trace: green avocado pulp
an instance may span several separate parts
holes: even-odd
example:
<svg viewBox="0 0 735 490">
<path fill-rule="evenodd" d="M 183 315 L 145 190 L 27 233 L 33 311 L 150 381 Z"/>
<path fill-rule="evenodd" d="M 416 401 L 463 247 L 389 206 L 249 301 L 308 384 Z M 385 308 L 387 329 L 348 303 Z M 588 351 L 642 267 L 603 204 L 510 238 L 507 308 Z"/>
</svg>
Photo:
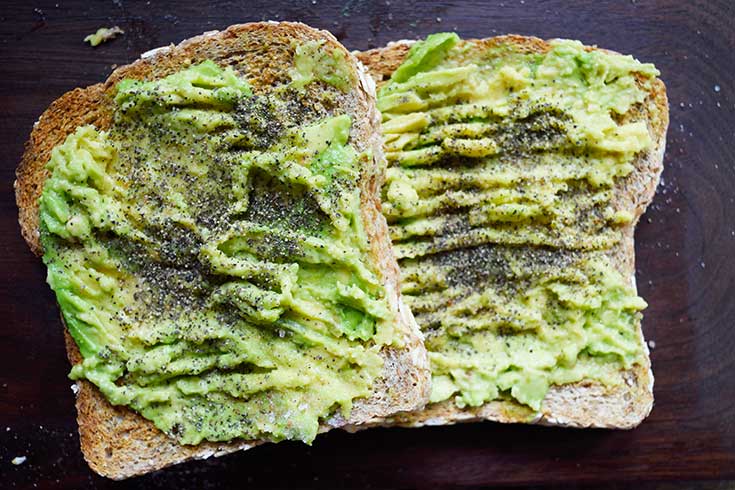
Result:
<svg viewBox="0 0 735 490">
<path fill-rule="evenodd" d="M 380 89 L 377 102 L 383 116 L 384 141 L 389 168 L 382 198 L 403 277 L 402 292 L 424 332 L 433 372 L 432 403 L 452 399 L 459 407 L 478 406 L 495 399 L 511 399 L 537 411 L 550 387 L 589 379 L 612 387 L 622 382 L 619 372 L 643 361 L 644 351 L 637 327 L 645 303 L 612 265 L 606 253 L 621 240 L 621 226 L 631 222 L 631 214 L 613 205 L 615 182 L 633 172 L 633 158 L 652 144 L 645 122 L 627 122 L 622 116 L 647 97 L 645 87 L 658 73 L 654 67 L 625 56 L 585 50 L 577 41 L 553 41 L 548 53 L 530 53 L 510 43 L 465 43 L 452 33 L 432 35 L 412 47 L 406 60 Z"/>
<path fill-rule="evenodd" d="M 57 296 L 66 324 L 85 359 L 70 372 L 73 379 L 89 379 L 115 405 L 128 405 L 183 444 L 236 439 L 313 440 L 322 421 L 349 414 L 354 400 L 368 396 L 383 367 L 381 347 L 401 342 L 394 328 L 385 288 L 367 257 L 369 244 L 360 213 L 360 171 L 370 157 L 350 145 L 351 118 L 330 108 L 342 90 L 316 75 L 308 83 L 324 81 L 322 101 L 304 93 L 304 80 L 255 95 L 245 79 L 209 60 L 156 81 L 123 80 L 116 87 L 114 121 L 107 132 L 84 125 L 53 150 L 40 204 L 41 236 L 49 283 Z"/>
</svg>

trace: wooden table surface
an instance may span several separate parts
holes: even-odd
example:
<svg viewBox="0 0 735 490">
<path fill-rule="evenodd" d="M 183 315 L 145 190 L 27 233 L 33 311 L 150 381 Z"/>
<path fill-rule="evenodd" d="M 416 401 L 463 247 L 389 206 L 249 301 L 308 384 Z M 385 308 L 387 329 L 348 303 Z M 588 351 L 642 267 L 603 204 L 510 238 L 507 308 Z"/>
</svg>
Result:
<svg viewBox="0 0 735 490">
<path fill-rule="evenodd" d="M 467 488 L 493 485 L 597 483 L 614 481 L 735 478 L 735 27 L 735 2 L 660 1 L 582 2 L 511 0 L 498 3 L 447 1 L 240 1 L 159 1 L 5 0 L 0 8 L 0 443 L 0 488 L 153 488 L 278 487 Z M 69 89 L 102 81 L 116 64 L 128 63 L 147 50 L 230 24 L 264 19 L 297 20 L 332 31 L 349 49 L 365 49 L 442 30 L 455 30 L 464 36 L 482 37 L 509 32 L 547 37 L 569 37 L 630 54 L 657 65 L 668 88 L 672 114 L 663 179 L 654 202 L 637 230 L 638 285 L 650 305 L 644 316 L 645 336 L 652 341 L 656 404 L 650 418 L 634 431 L 569 430 L 488 423 L 421 429 L 377 429 L 354 435 L 336 431 L 318 439 L 311 448 L 297 443 L 270 445 L 219 459 L 188 464 L 122 483 L 113 483 L 91 473 L 79 453 L 74 408 L 57 307 L 45 280 L 45 268 L 27 249 L 19 234 L 12 185 L 15 169 L 31 126 L 48 104 Z M 95 49 L 81 42 L 85 35 L 109 25 L 120 25 L 127 34 Z M 10 462 L 14 456 L 27 456 L 26 463 L 14 467 Z"/>
</svg>

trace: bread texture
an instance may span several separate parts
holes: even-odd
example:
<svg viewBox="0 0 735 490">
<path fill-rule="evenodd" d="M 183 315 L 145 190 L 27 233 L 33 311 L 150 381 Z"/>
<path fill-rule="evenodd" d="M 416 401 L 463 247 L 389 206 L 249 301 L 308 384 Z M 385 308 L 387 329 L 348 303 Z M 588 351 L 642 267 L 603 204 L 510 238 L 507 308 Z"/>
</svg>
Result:
<svg viewBox="0 0 735 490">
<path fill-rule="evenodd" d="M 401 301 L 398 282 L 399 275 L 385 220 L 380 212 L 380 191 L 384 168 L 379 129 L 380 119 L 375 107 L 375 87 L 358 62 L 330 33 L 314 29 L 300 23 L 266 22 L 230 26 L 227 30 L 209 32 L 180 43 L 148 52 L 132 64 L 117 68 L 104 83 L 70 91 L 52 103 L 34 126 L 16 174 L 15 190 L 22 234 L 36 256 L 43 253 L 39 238 L 39 198 L 49 172 L 45 167 L 52 150 L 79 126 L 92 124 L 102 131 L 110 127 L 114 106 L 113 98 L 116 83 L 125 78 L 148 80 L 163 78 L 191 64 L 210 59 L 222 66 L 229 66 L 247 79 L 256 93 L 279 83 L 288 82 L 296 44 L 311 41 L 324 42 L 327 47 L 346 53 L 356 83 L 337 103 L 343 112 L 352 115 L 351 143 L 360 151 L 372 151 L 370 167 L 361 170 L 361 213 L 371 246 L 370 256 L 385 286 L 390 306 L 395 314 L 403 342 L 403 347 L 385 347 L 382 352 L 385 367 L 369 398 L 356 400 L 348 420 L 337 414 L 321 426 L 321 432 L 337 427 L 375 422 L 397 411 L 413 410 L 424 406 L 430 392 L 430 370 L 420 331 L 408 308 Z M 81 448 L 91 468 L 101 475 L 119 480 L 192 459 L 202 459 L 253 447 L 264 442 L 240 440 L 223 443 L 206 442 L 193 446 L 180 445 L 137 413 L 123 406 L 112 406 L 93 384 L 84 380 L 76 382 L 78 420 Z M 74 341 L 66 330 L 66 346 L 70 363 L 77 364 L 82 358 Z"/>
<path fill-rule="evenodd" d="M 411 426 L 438 425 L 486 420 L 508 423 L 520 422 L 556 426 L 583 428 L 591 427 L 628 429 L 637 426 L 651 411 L 653 404 L 653 380 L 648 349 L 643 337 L 641 326 L 639 321 L 636 328 L 645 353 L 645 361 L 620 374 L 624 382 L 618 388 L 609 388 L 597 383 L 587 381 L 551 387 L 543 402 L 541 410 L 537 412 L 515 402 L 503 400 L 493 401 L 478 407 L 458 408 L 452 400 L 431 404 L 422 410 L 400 414 L 384 419 L 383 425 Z M 655 78 L 644 102 L 635 106 L 623 117 L 621 122 L 645 121 L 653 143 L 648 150 L 637 155 L 632 173 L 617 182 L 612 205 L 616 208 L 630 212 L 634 220 L 622 230 L 622 238 L 618 245 L 607 251 L 615 268 L 635 286 L 635 264 L 634 233 L 636 224 L 653 198 L 663 167 L 663 160 L 669 116 L 665 84 L 660 80 Z M 380 88 L 407 57 L 412 41 L 398 41 L 385 47 L 357 53 L 357 57 L 367 68 Z M 496 46 L 512 44 L 523 53 L 544 53 L 552 49 L 548 42 L 538 38 L 512 35 L 491 38 L 465 40 L 461 43 L 470 44 L 469 54 Z M 585 47 L 589 51 L 599 48 Z"/>
</svg>

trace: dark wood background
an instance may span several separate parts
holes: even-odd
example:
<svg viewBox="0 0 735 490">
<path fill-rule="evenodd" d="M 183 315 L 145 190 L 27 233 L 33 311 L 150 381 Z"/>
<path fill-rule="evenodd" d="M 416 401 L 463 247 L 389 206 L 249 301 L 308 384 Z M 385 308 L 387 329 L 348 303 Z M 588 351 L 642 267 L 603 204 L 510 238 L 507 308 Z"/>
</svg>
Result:
<svg viewBox="0 0 735 490">
<path fill-rule="evenodd" d="M 0 397 L 0 488 L 209 488 L 235 486 L 279 488 L 444 488 L 553 483 L 564 485 L 638 480 L 711 479 L 735 478 L 735 26 L 735 2 L 682 0 L 606 2 L 591 0 L 581 2 L 514 0 L 496 3 L 448 1 L 228 1 L 153 1 L 15 0 L 0 3 Z M 188 464 L 117 484 L 94 475 L 85 464 L 78 449 L 75 415 L 57 308 L 45 280 L 45 269 L 20 239 L 12 186 L 15 169 L 31 126 L 47 105 L 67 90 L 104 80 L 114 65 L 130 62 L 144 51 L 234 23 L 269 19 L 302 21 L 331 31 L 350 49 L 368 49 L 396 39 L 420 37 L 434 31 L 455 30 L 464 36 L 482 37 L 510 32 L 545 37 L 569 37 L 634 55 L 657 65 L 668 88 L 672 115 L 662 185 L 637 231 L 638 284 L 649 305 L 644 321 L 645 336 L 656 343 L 652 353 L 656 403 L 652 415 L 640 428 L 627 432 L 510 426 L 488 423 L 421 429 L 374 429 L 354 436 L 336 431 L 318 439 L 311 448 L 294 442 L 267 446 L 223 458 Z M 120 25 L 127 34 L 95 49 L 81 42 L 84 36 L 101 26 Z M 9 464 L 14 456 L 28 457 L 22 466 Z"/>
</svg>

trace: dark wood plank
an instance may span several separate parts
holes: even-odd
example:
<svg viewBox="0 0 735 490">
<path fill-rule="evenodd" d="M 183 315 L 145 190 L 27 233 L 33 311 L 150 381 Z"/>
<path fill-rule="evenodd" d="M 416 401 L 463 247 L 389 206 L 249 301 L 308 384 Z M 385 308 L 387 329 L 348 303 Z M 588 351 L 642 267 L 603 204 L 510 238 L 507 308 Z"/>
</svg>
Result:
<svg viewBox="0 0 735 490">
<path fill-rule="evenodd" d="M 0 480 L 10 488 L 128 488 L 281 487 L 466 488 L 486 485 L 600 483 L 612 481 L 735 478 L 735 259 L 735 5 L 731 0 L 678 2 L 673 0 L 619 2 L 509 1 L 490 5 L 480 1 L 289 1 L 285 0 L 156 2 L 60 0 L 26 2 L 13 0 L 0 8 L 0 182 L 0 317 L 5 321 L 0 332 Z M 113 65 L 129 62 L 146 50 L 233 23 L 265 19 L 298 20 L 333 31 L 350 49 L 367 49 L 395 39 L 419 37 L 434 31 L 456 29 L 461 35 L 479 37 L 510 32 L 548 37 L 572 37 L 655 62 L 668 86 L 672 117 L 662 186 L 637 232 L 638 278 L 641 291 L 650 304 L 643 323 L 647 338 L 652 339 L 656 405 L 650 418 L 640 428 L 629 432 L 567 430 L 486 423 L 415 430 L 377 429 L 354 435 L 335 432 L 319 439 L 312 447 L 291 443 L 268 446 L 220 459 L 189 464 L 116 485 L 92 474 L 81 459 L 57 308 L 44 281 L 45 269 L 27 250 L 19 234 L 11 186 L 14 169 L 32 124 L 47 104 L 67 90 L 104 80 Z M 121 25 L 125 36 L 92 50 L 81 39 L 103 25 Z M 27 462 L 17 468 L 8 462 L 16 455 L 28 456 Z"/>
</svg>

